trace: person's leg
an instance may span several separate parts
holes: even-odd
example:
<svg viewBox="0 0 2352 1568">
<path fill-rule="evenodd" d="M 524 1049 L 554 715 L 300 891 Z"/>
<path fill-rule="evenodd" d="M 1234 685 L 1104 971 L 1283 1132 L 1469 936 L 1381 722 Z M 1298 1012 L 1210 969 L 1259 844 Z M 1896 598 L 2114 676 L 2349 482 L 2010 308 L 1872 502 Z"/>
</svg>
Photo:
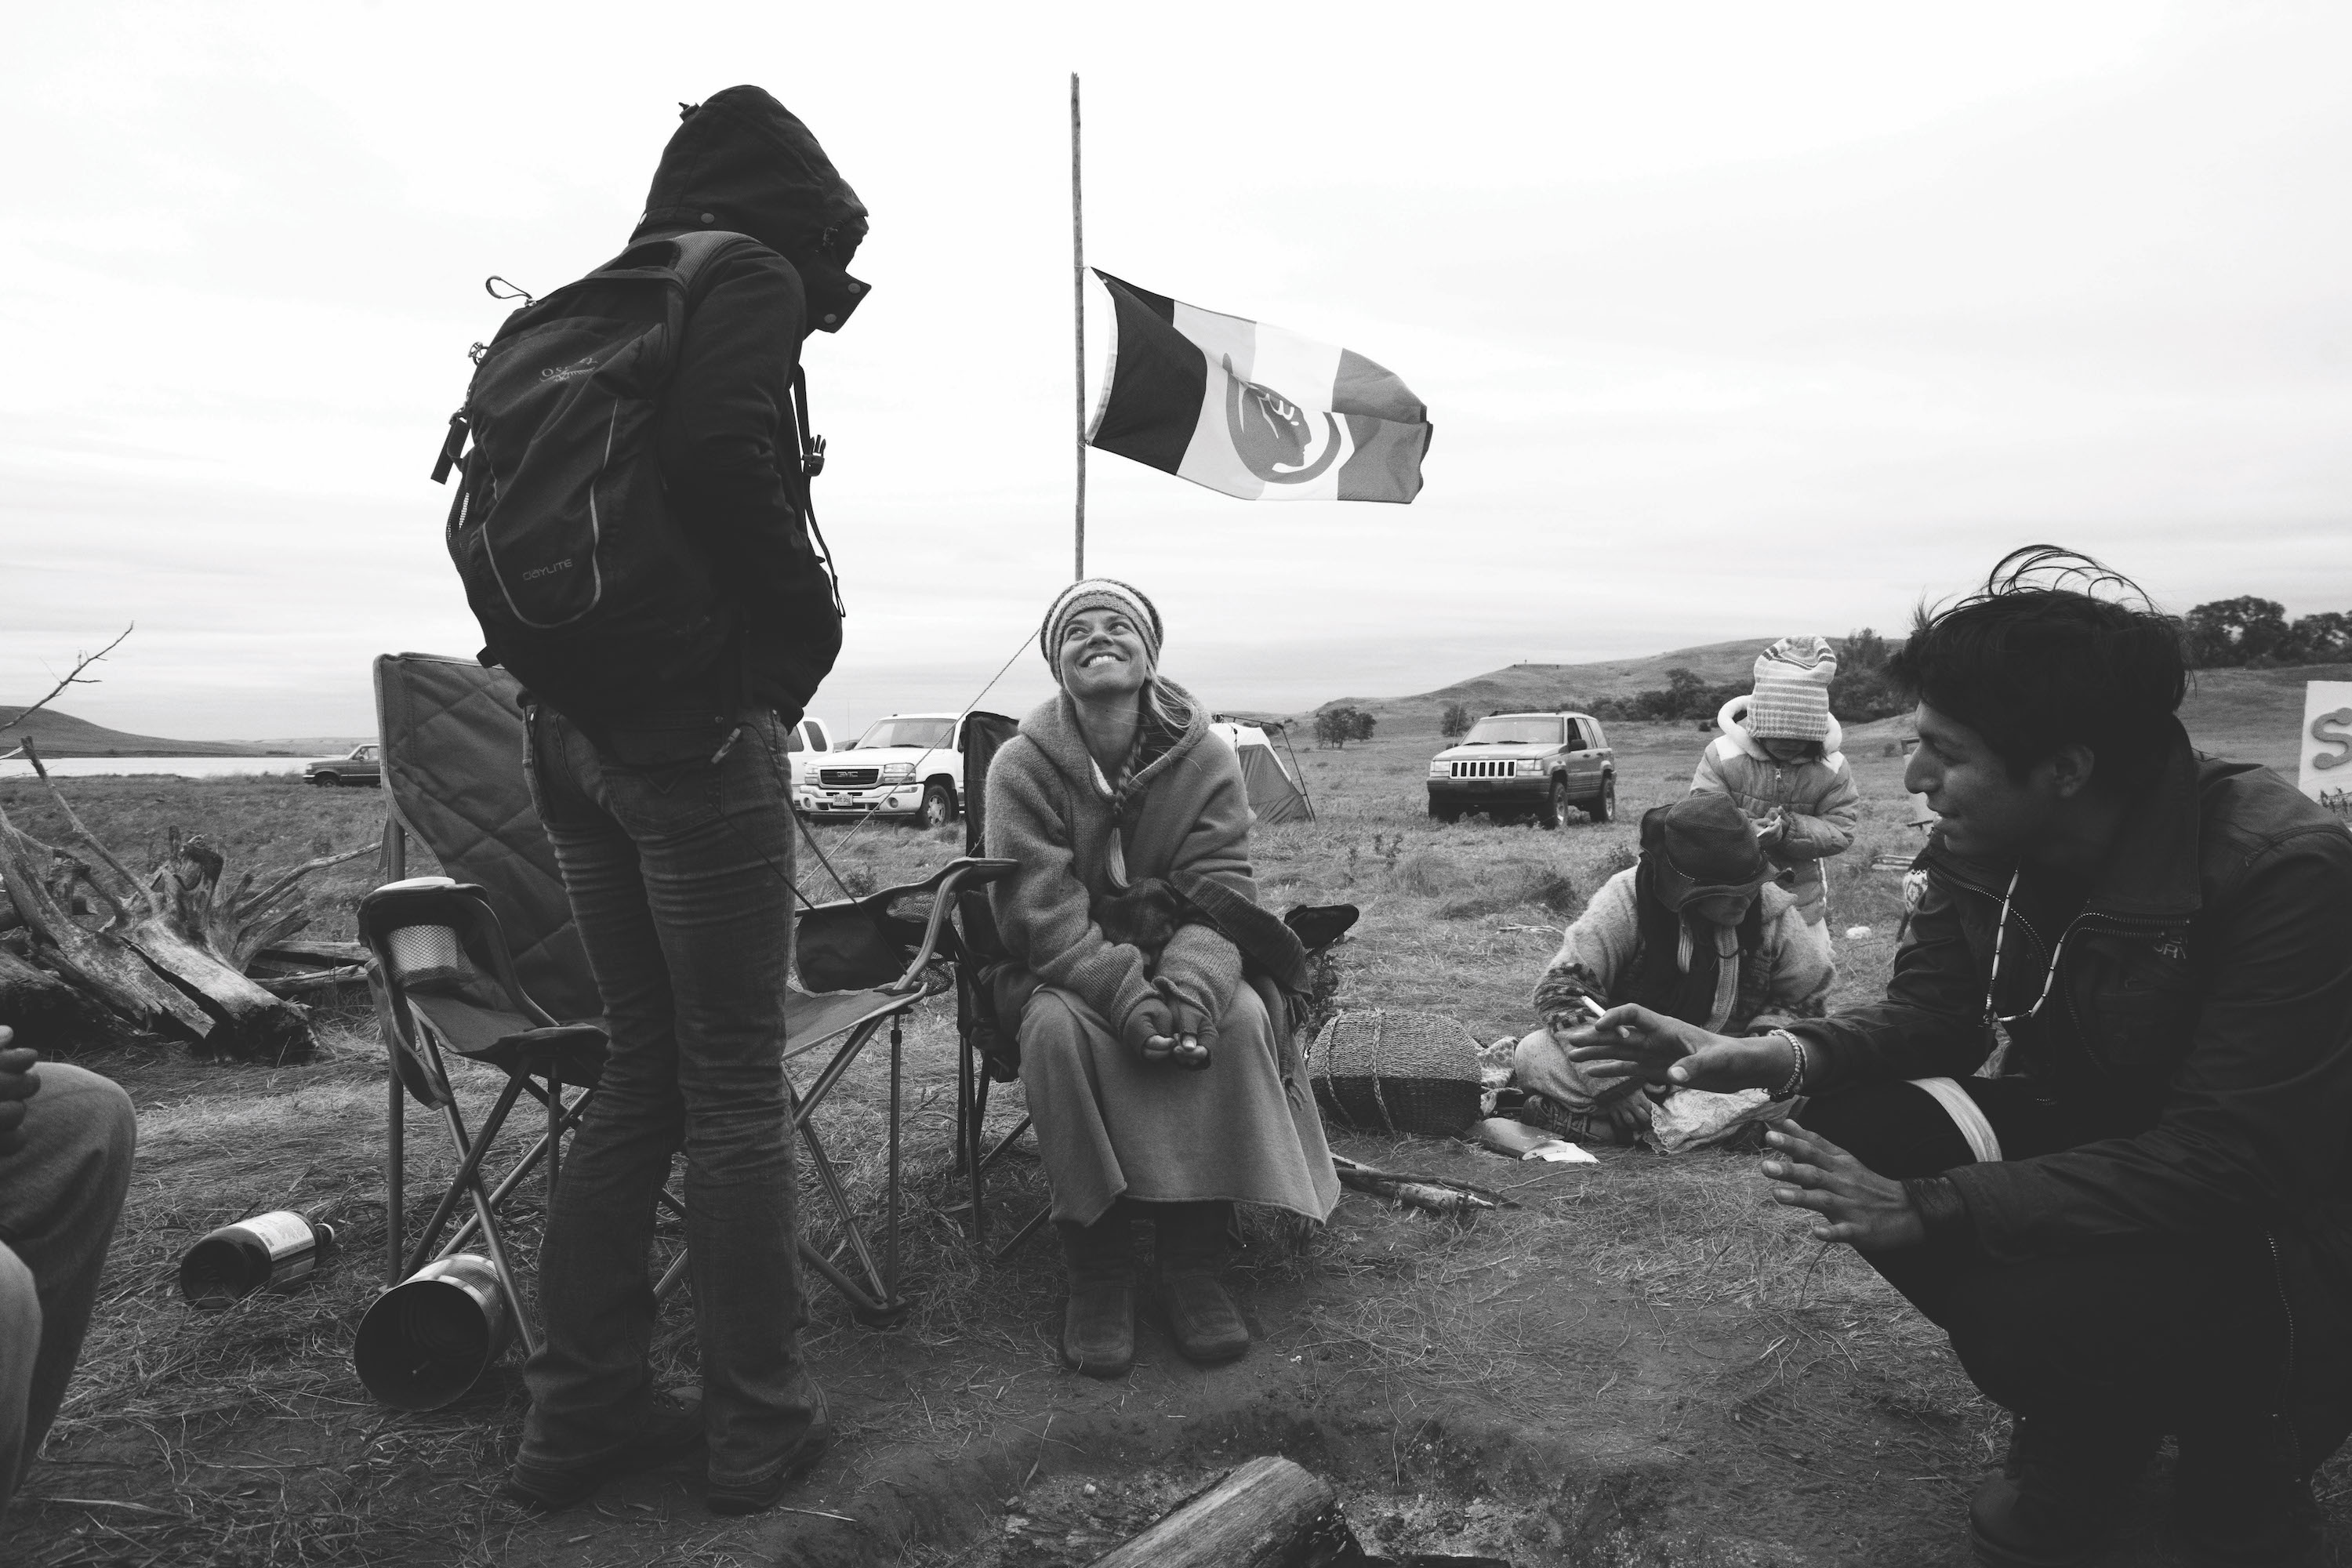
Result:
<svg viewBox="0 0 2352 1568">
<path fill-rule="evenodd" d="M 36 1069 L 40 1088 L 26 1103 L 18 1148 L 0 1158 L 0 1249 L 11 1252 L 33 1282 L 37 1302 L 38 1346 L 26 1374 L 16 1451 L 6 1452 L 5 1415 L 0 1415 L 0 1502 L 9 1493 L 37 1450 L 54 1417 L 80 1351 L 106 1255 L 130 1181 L 136 1135 L 135 1118 L 128 1095 L 110 1079 L 67 1063 L 42 1063 Z"/>
<path fill-rule="evenodd" d="M 771 1503 L 783 1479 L 814 1459 L 828 1436 L 823 1403 L 802 1361 L 797 1335 L 807 1319 L 795 1244 L 796 1178 L 784 1074 L 786 981 L 792 958 L 793 832 L 782 735 L 772 714 L 749 723 L 721 761 L 667 784 L 658 775 L 608 780 L 610 798 L 636 841 L 651 916 L 674 1001 L 677 1090 L 684 1101 L 688 1238 L 703 1380 L 713 1510 L 747 1510 Z"/>
<path fill-rule="evenodd" d="M 25 1466 L 27 1410 L 34 1370 L 41 1347 L 43 1319 L 36 1283 L 30 1271 L 6 1245 L 0 1243 L 0 1518 L 4 1518 L 17 1477 Z"/>
<path fill-rule="evenodd" d="M 1088 1031 L 1100 1023 L 1081 1002 L 1046 987 L 1033 994 L 1020 1019 L 1021 1076 L 1051 1190 L 1052 1211 L 1065 1257 L 1066 1295 L 1060 1355 L 1065 1364 L 1093 1377 L 1125 1375 L 1133 1363 L 1135 1300 L 1129 1205 L 1120 1198 L 1126 1184 L 1101 1120 Z"/>
<path fill-rule="evenodd" d="M 534 795 L 557 858 L 604 1008 L 613 1043 L 593 1101 L 568 1150 L 540 1254 L 540 1295 L 545 1328 L 542 1348 L 525 1369 L 531 1397 L 518 1466 L 576 1476 L 625 1451 L 638 1436 L 651 1394 L 646 1357 L 655 1306 L 646 1279 L 656 1197 L 684 1135 L 670 983 L 631 837 L 601 800 L 602 774 L 592 746 L 565 722 L 543 711 L 535 726 Z M 536 1499 L 545 1507 L 561 1501 L 554 1491 Z"/>
</svg>

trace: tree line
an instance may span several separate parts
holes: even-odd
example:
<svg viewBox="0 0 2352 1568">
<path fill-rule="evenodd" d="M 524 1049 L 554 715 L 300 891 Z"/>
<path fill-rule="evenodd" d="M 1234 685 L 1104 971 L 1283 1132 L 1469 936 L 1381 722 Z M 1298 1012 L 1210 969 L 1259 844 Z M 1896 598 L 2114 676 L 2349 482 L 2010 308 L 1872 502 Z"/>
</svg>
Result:
<svg viewBox="0 0 2352 1568">
<path fill-rule="evenodd" d="M 2189 663 L 2196 668 L 2270 667 L 2352 662 L 2352 612 L 2323 612 L 2287 620 L 2283 605 L 2250 595 L 2196 605 L 2184 619 L 2183 627 Z"/>
</svg>

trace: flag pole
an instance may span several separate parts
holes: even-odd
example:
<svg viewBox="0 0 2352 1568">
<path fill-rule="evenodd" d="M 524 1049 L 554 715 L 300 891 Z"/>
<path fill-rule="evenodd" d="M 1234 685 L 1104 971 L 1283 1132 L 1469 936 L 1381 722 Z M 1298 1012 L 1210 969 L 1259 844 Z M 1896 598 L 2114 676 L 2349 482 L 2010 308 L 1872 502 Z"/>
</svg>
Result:
<svg viewBox="0 0 2352 1568">
<path fill-rule="evenodd" d="M 1083 310 L 1085 298 L 1082 207 L 1079 76 L 1073 71 L 1070 80 L 1071 182 L 1073 228 L 1076 452 L 1075 580 L 1085 578 L 1087 473 L 1085 353 Z"/>
</svg>

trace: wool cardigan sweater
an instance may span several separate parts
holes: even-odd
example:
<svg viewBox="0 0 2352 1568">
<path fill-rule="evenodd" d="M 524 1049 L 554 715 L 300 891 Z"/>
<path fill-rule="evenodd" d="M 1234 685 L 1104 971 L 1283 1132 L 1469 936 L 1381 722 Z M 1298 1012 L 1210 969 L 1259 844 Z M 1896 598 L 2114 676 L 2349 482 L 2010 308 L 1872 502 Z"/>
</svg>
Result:
<svg viewBox="0 0 2352 1568">
<path fill-rule="evenodd" d="M 1092 902 L 1139 879 L 1189 870 L 1256 901 L 1246 841 L 1251 816 L 1238 760 L 1198 716 L 1168 751 L 1149 763 L 1115 792 L 1087 751 L 1072 700 L 1062 693 L 1033 711 L 990 763 L 986 795 L 987 853 L 1017 861 L 1021 870 L 991 889 L 992 912 L 1008 952 L 1044 984 L 1075 993 L 1125 1037 L 1133 1012 L 1157 996 L 1150 966 L 1139 948 L 1108 941 L 1092 917 Z M 1181 926 L 1162 950 L 1155 972 L 1213 1026 L 1224 1014 L 1242 978 L 1242 960 L 1231 941 L 1209 926 Z"/>
</svg>

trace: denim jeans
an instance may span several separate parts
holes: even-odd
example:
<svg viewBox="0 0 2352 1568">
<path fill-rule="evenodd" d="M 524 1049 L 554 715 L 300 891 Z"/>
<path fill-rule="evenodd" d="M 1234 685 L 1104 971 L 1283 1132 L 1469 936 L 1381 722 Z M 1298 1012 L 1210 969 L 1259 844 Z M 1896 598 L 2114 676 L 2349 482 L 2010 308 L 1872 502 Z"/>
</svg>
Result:
<svg viewBox="0 0 2352 1568">
<path fill-rule="evenodd" d="M 68 1064 L 43 1062 L 35 1068 L 38 1088 L 26 1104 L 20 1147 L 0 1157 L 0 1512 L 37 1450 L 58 1409 L 80 1350 L 110 1240 L 131 1173 L 136 1123 L 129 1096 L 110 1079 Z"/>
<path fill-rule="evenodd" d="M 532 714 L 529 759 L 533 797 L 551 840 L 605 1010 L 613 1045 L 593 1104 L 562 1165 L 540 1258 L 544 1345 L 525 1368 L 531 1401 L 520 1458 L 537 1466 L 593 1464 L 628 1443 L 652 1394 L 647 1351 L 656 1306 L 647 1275 L 656 1197 L 682 1148 L 690 1274 L 712 1481 L 756 1485 L 775 1476 L 811 1425 L 815 1399 L 797 1347 L 805 1311 L 795 1247 L 796 1184 L 782 1069 L 785 988 L 793 942 L 793 832 L 783 735 L 772 713 L 748 720 L 716 762 L 697 744 L 648 750 L 685 760 L 625 768 L 551 710 Z"/>
</svg>

